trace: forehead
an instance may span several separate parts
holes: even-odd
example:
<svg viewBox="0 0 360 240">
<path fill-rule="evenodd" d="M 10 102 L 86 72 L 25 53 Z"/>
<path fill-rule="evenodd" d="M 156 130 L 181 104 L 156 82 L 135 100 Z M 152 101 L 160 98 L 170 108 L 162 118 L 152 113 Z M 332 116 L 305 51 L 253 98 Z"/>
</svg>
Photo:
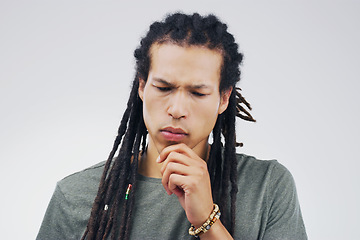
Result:
<svg viewBox="0 0 360 240">
<path fill-rule="evenodd" d="M 171 81 L 202 84 L 215 84 L 219 86 L 221 69 L 223 58 L 221 52 L 215 49 L 210 49 L 203 46 L 181 46 L 171 43 L 164 43 L 160 44 L 153 44 L 150 50 L 150 69 L 149 74 L 155 77 Z"/>
</svg>

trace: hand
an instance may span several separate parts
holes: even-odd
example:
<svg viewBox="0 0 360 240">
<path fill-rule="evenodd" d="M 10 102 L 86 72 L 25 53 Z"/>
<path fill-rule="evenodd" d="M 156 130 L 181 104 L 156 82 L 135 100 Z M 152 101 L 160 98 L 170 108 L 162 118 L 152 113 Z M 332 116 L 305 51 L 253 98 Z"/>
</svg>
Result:
<svg viewBox="0 0 360 240">
<path fill-rule="evenodd" d="M 197 155 L 194 151 L 184 144 L 177 144 L 166 147 L 162 150 L 157 161 L 159 163 L 164 163 L 161 169 L 162 177 L 162 183 L 167 193 L 170 195 L 174 193 L 178 198 L 181 205 L 184 209 L 189 222 L 193 224 L 196 228 L 202 225 L 207 219 L 213 208 L 213 202 L 211 190 L 210 177 L 208 171 L 206 162 Z"/>
</svg>

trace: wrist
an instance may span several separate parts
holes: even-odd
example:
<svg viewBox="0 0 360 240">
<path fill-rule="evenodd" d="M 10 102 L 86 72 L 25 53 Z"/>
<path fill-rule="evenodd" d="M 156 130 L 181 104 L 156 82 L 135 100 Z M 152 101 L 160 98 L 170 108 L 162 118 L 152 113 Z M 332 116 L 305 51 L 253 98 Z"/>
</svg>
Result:
<svg viewBox="0 0 360 240">
<path fill-rule="evenodd" d="M 190 222 L 196 229 L 201 227 L 209 219 L 211 214 L 213 213 L 215 204 L 213 203 L 212 203 L 206 207 L 204 210 L 201 210 L 202 216 L 200 216 L 197 218 L 193 218 Z"/>
<path fill-rule="evenodd" d="M 203 234 L 210 230 L 210 229 L 215 222 L 220 218 L 221 213 L 219 208 L 217 204 L 213 204 L 213 209 L 209 216 L 205 221 L 204 223 L 199 226 L 190 225 L 192 226 L 189 229 L 189 234 L 196 237 L 199 237 L 199 235 Z"/>
<path fill-rule="evenodd" d="M 220 219 L 219 220 L 215 222 L 211 228 L 206 232 L 200 235 L 200 239 L 203 240 L 216 240 L 220 239 L 222 240 L 233 239 L 232 237 L 225 227 L 222 223 Z"/>
</svg>

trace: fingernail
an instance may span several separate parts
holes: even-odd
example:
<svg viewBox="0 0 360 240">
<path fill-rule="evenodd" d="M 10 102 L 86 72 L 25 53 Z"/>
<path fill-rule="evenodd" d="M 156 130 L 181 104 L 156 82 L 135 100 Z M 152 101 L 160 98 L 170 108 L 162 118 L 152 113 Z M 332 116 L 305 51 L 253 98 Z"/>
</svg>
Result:
<svg viewBox="0 0 360 240">
<path fill-rule="evenodd" d="M 161 162 L 160 161 L 160 154 L 156 160 L 157 163 Z"/>
</svg>

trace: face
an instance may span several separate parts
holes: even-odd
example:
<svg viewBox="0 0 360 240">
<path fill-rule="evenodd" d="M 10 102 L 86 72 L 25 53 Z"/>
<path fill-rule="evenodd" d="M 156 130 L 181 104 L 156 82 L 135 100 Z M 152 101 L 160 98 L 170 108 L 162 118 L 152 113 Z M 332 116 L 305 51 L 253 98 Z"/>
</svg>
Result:
<svg viewBox="0 0 360 240">
<path fill-rule="evenodd" d="M 149 133 L 149 141 L 148 150 L 154 149 L 159 153 L 167 146 L 178 143 L 184 143 L 199 154 L 207 148 L 208 142 L 208 137 L 212 130 L 219 114 L 226 110 L 231 89 L 220 94 L 219 90 L 222 56 L 220 52 L 216 50 L 211 50 L 205 47 L 197 46 L 183 47 L 169 43 L 163 44 L 155 44 L 150 48 L 151 60 L 151 67 L 146 81 L 140 79 L 139 90 L 139 95 L 143 102 L 143 113 L 144 121 Z"/>
</svg>

